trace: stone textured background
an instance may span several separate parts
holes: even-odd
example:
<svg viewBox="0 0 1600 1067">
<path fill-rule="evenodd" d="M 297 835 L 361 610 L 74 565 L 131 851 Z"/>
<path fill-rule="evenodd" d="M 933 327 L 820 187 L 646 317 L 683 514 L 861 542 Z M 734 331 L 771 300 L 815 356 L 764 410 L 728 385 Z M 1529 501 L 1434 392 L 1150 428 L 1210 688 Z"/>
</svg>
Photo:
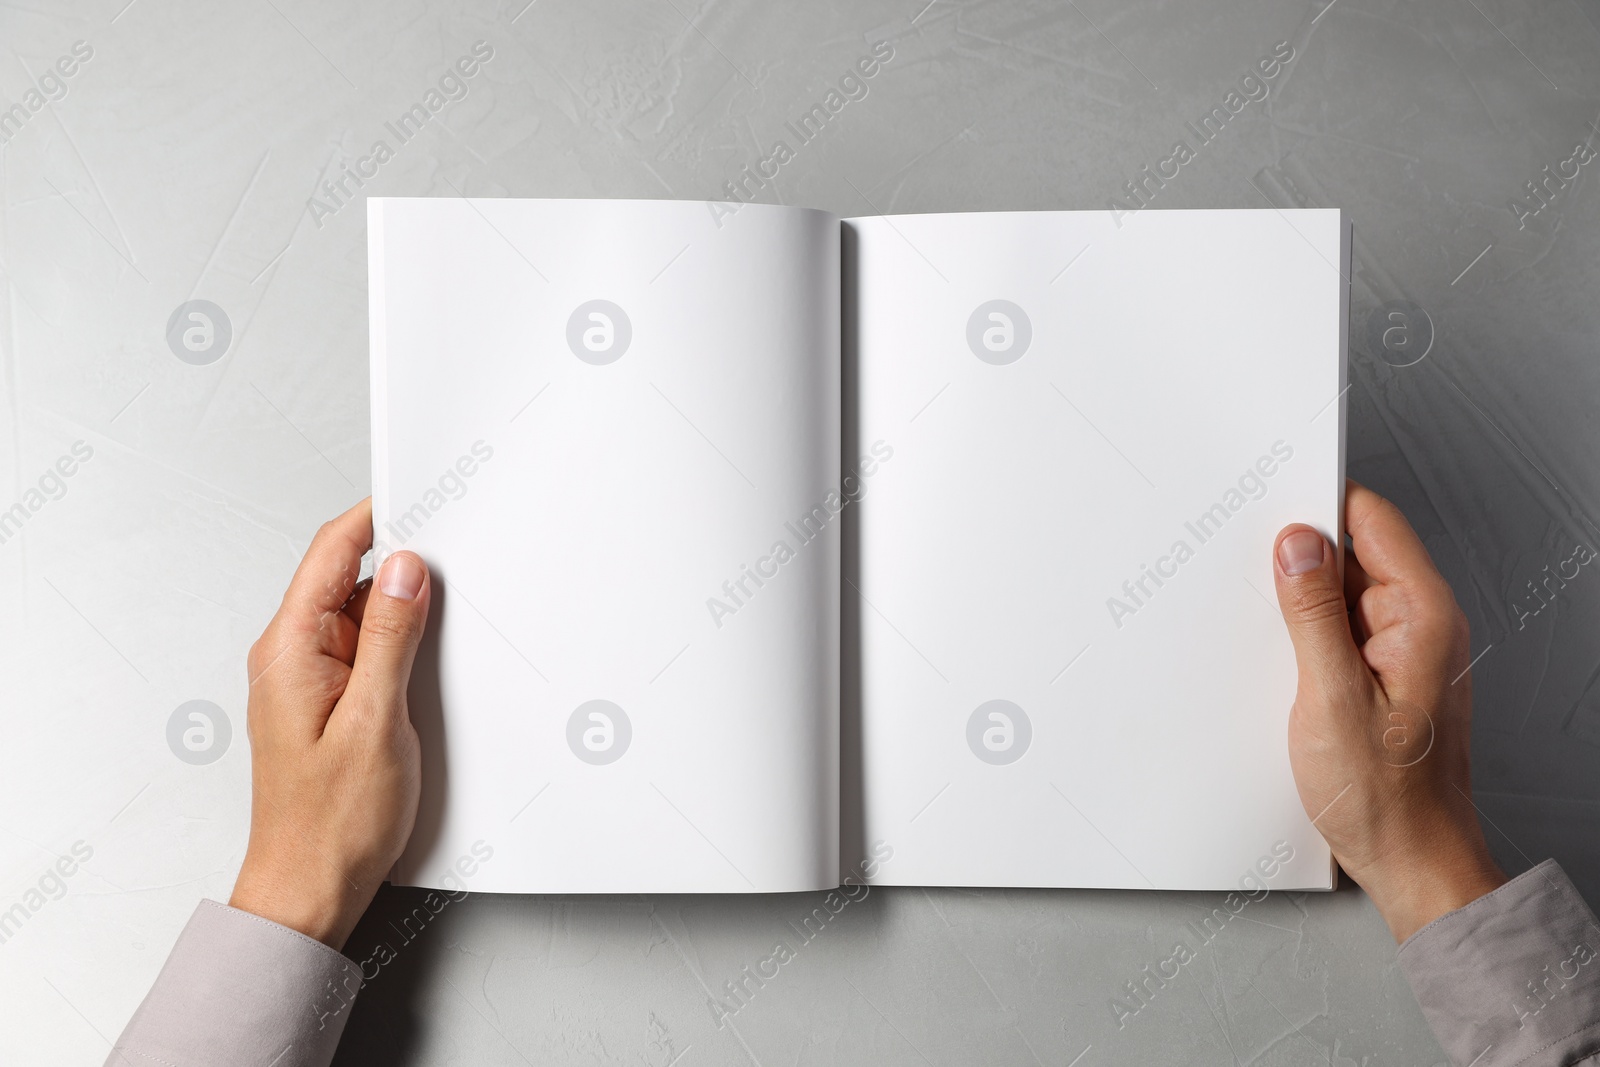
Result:
<svg viewBox="0 0 1600 1067">
<path fill-rule="evenodd" d="M 199 896 L 226 897 L 247 837 L 244 659 L 317 525 L 366 494 L 369 479 L 364 212 L 359 202 L 315 211 L 308 202 L 480 39 L 495 51 L 468 91 L 386 161 L 364 191 L 384 195 L 714 197 L 880 39 L 896 56 L 759 198 L 856 213 L 1105 206 L 1282 40 L 1297 51 L 1287 70 L 1157 195 L 1153 207 L 1343 206 L 1356 221 L 1351 330 L 1350 472 L 1403 505 L 1473 621 L 1476 791 L 1494 853 L 1514 873 L 1552 854 L 1600 901 L 1600 564 L 1586 568 L 1535 615 L 1527 583 L 1597 540 L 1600 224 L 1591 162 L 1542 205 L 1525 187 L 1600 140 L 1600 4 L 1593 0 L 1244 0 L 1187 5 L 1166 0 L 884 0 L 776 5 L 749 0 L 569 0 L 315 4 L 300 0 L 99 0 L 93 3 L 0 2 L 0 103 L 23 101 L 32 85 L 59 97 L 14 123 L 0 153 L 0 507 L 10 507 L 78 440 L 94 454 L 0 551 L 0 910 L 20 900 L 57 856 L 82 840 L 94 857 L 0 946 L 0 1062 L 98 1063 L 143 994 Z M 359 959 L 385 939 L 400 949 L 362 996 L 339 1057 L 346 1064 L 1239 1064 L 1429 1065 L 1444 1062 L 1395 966 L 1393 945 L 1372 907 L 1348 886 L 1333 895 L 1275 895 L 1245 912 L 1120 1032 L 1108 1000 L 1218 898 L 1204 894 L 887 889 L 852 905 L 725 1026 L 714 1025 L 707 1000 L 812 909 L 814 898 L 473 898 L 450 906 L 408 944 L 391 927 L 421 894 L 386 890 L 347 950 Z M 175 359 L 163 334 L 174 307 L 196 297 L 222 306 L 234 331 L 226 356 L 204 367 Z M 196 698 L 220 706 L 235 734 L 222 759 L 200 767 L 174 759 L 164 732 L 175 707 Z M 1407 300 L 1418 364 L 1374 344 L 1366 328 L 1376 308 Z M 63 85 L 35 81 L 80 40 L 94 53 Z"/>
</svg>

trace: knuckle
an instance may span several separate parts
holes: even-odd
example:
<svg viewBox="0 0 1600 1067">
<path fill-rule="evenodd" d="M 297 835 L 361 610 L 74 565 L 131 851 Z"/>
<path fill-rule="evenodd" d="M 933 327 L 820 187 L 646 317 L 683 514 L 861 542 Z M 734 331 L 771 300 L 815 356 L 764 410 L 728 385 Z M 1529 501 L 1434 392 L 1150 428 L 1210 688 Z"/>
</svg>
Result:
<svg viewBox="0 0 1600 1067">
<path fill-rule="evenodd" d="M 1464 645 L 1470 640 L 1470 627 L 1448 583 L 1442 578 L 1419 588 L 1410 604 L 1417 618 L 1422 621 L 1428 631 L 1447 641 Z"/>
<path fill-rule="evenodd" d="M 246 665 L 250 679 L 254 680 L 262 673 L 277 654 L 277 642 L 274 637 L 274 630 L 270 626 L 251 646 L 247 655 Z"/>
<path fill-rule="evenodd" d="M 1305 623 L 1318 623 L 1336 619 L 1342 620 L 1346 616 L 1347 609 L 1342 591 L 1326 583 L 1318 582 L 1298 586 L 1290 592 L 1290 609 L 1296 618 Z"/>
<path fill-rule="evenodd" d="M 1464 645 L 1470 645 L 1471 633 L 1470 624 L 1465 614 L 1458 606 L 1452 605 L 1451 616 L 1452 635 L 1458 642 Z"/>
<path fill-rule="evenodd" d="M 406 644 L 415 640 L 421 631 L 421 622 L 414 612 L 386 610 L 369 610 L 365 617 L 361 635 L 363 639 L 373 639 L 386 644 Z"/>
<path fill-rule="evenodd" d="M 330 593 L 336 596 L 341 603 L 347 602 L 356 588 L 358 576 L 358 568 L 352 568 L 348 561 L 341 563 L 337 578 L 329 582 Z"/>
</svg>

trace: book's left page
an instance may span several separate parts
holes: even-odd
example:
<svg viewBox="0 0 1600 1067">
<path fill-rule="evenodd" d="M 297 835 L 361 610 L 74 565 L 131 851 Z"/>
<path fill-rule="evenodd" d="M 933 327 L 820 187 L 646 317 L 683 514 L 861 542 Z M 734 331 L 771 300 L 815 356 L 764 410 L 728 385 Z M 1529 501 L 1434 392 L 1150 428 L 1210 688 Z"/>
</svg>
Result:
<svg viewBox="0 0 1600 1067">
<path fill-rule="evenodd" d="M 414 550 L 431 567 L 434 604 L 408 696 L 423 752 L 422 800 L 414 836 L 391 878 L 398 885 L 515 893 L 767 892 L 814 890 L 838 885 L 838 524 L 829 520 L 840 467 L 839 221 L 815 209 L 660 201 L 381 198 L 368 201 L 375 556 Z"/>
</svg>

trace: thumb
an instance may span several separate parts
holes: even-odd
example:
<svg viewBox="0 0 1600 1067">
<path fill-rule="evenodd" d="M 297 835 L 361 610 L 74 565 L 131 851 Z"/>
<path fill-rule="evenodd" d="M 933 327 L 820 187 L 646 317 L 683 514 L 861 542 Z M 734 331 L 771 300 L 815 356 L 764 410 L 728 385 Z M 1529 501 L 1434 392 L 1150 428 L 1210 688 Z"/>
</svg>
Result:
<svg viewBox="0 0 1600 1067">
<path fill-rule="evenodd" d="M 1275 582 L 1278 599 L 1294 647 L 1302 686 L 1311 685 L 1323 687 L 1338 680 L 1350 678 L 1353 670 L 1367 671 L 1351 633 L 1344 592 L 1332 546 L 1320 533 L 1306 525 L 1292 525 L 1281 532 L 1275 547 Z"/>
<path fill-rule="evenodd" d="M 403 707 L 407 683 L 426 621 L 430 595 L 429 574 L 421 559 L 411 552 L 394 553 L 383 563 L 373 581 L 364 609 L 350 686 L 374 707 Z"/>
</svg>

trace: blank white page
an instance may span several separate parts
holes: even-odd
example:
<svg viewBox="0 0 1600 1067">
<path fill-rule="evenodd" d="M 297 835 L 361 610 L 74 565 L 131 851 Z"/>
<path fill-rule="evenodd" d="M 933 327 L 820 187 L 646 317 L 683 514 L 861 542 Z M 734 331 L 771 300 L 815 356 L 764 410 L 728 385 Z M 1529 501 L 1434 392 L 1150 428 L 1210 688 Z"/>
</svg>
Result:
<svg viewBox="0 0 1600 1067">
<path fill-rule="evenodd" d="M 829 524 L 785 562 L 764 564 L 787 522 L 808 514 L 837 482 L 839 465 L 839 220 L 821 211 L 765 206 L 715 210 L 700 202 L 441 199 L 369 200 L 375 532 L 385 548 L 416 550 L 433 569 L 435 606 L 409 698 L 423 750 L 423 798 L 416 831 L 393 877 L 398 884 L 523 893 L 797 891 L 837 885 L 838 524 Z M 774 574 L 758 586 L 745 574 L 763 566 Z"/>
<path fill-rule="evenodd" d="M 859 506 L 859 595 L 847 585 L 843 610 L 860 618 L 860 783 L 860 811 L 846 810 L 846 836 L 893 847 L 874 880 L 889 884 L 1224 889 L 1253 872 L 1270 888 L 1329 888 L 1331 855 L 1297 800 L 1286 752 L 1286 723 L 1295 688 L 1294 658 L 1274 596 L 1270 547 L 1283 525 L 1306 521 L 1337 540 L 1342 512 L 1347 230 L 1339 211 L 1144 211 L 1118 220 L 1108 211 L 930 215 L 847 220 L 846 253 L 854 258 L 860 440 L 887 440 L 895 450 Z"/>
</svg>

